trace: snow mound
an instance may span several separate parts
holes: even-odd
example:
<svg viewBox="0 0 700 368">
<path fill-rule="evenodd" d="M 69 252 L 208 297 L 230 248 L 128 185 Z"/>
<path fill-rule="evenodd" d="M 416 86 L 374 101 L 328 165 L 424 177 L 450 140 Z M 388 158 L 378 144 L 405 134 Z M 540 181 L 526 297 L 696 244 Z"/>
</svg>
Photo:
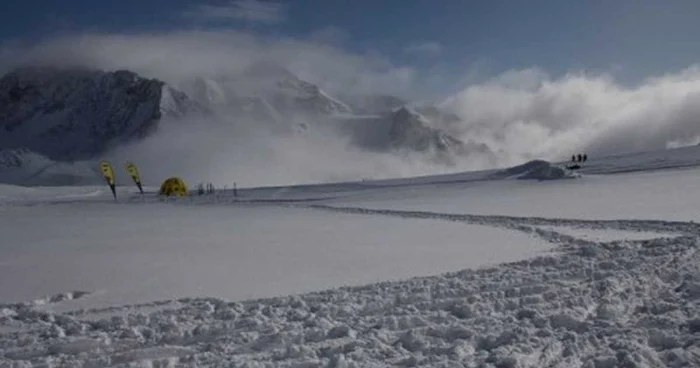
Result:
<svg viewBox="0 0 700 368">
<path fill-rule="evenodd" d="M 524 164 L 512 167 L 496 173 L 492 176 L 495 178 L 508 178 L 523 179 L 546 180 L 551 180 L 577 177 L 575 174 L 563 168 L 544 160 L 533 160 Z"/>
</svg>

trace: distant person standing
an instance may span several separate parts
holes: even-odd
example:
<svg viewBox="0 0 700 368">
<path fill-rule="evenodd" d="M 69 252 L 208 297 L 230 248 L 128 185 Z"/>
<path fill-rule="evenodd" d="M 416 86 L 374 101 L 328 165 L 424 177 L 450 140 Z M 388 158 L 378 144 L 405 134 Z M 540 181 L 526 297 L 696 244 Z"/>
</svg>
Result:
<svg viewBox="0 0 700 368">
<path fill-rule="evenodd" d="M 582 155 L 580 154 L 577 155 L 577 160 L 578 162 L 582 162 Z"/>
<path fill-rule="evenodd" d="M 587 160 L 587 154 L 584 154 L 583 157 L 583 162 L 586 162 Z"/>
</svg>

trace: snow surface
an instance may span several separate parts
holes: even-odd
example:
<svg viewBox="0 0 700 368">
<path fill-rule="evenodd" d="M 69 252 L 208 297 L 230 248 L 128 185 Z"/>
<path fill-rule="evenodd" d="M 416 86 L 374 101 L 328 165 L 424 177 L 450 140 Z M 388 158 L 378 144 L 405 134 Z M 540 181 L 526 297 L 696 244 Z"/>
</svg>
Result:
<svg viewBox="0 0 700 368">
<path fill-rule="evenodd" d="M 6 303 L 0 305 L 0 366 L 116 367 L 376 367 L 395 366 L 458 367 L 700 367 L 700 226 L 698 220 L 700 169 L 689 165 L 698 149 L 688 149 L 674 158 L 658 160 L 651 154 L 591 162 L 578 178 L 562 180 L 520 180 L 497 171 L 411 179 L 289 187 L 240 189 L 238 198 L 229 192 L 164 201 L 149 195 L 141 197 L 122 187 L 116 205 L 108 193 L 79 188 L 60 189 L 62 198 L 50 199 L 51 188 L 39 188 L 34 198 L 31 191 L 5 186 L 0 207 L 0 296 Z M 266 299 L 242 299 L 261 295 L 277 295 Z"/>
<path fill-rule="evenodd" d="M 621 230 L 605 228 L 596 228 L 569 226 L 538 226 L 538 228 L 547 231 L 555 231 L 570 236 L 596 242 L 607 242 L 631 240 L 650 240 L 658 238 L 674 238 L 683 234 L 666 234 L 655 232 Z"/>
<path fill-rule="evenodd" d="M 378 193 L 370 191 L 347 198 L 339 197 L 331 202 L 335 205 L 439 212 L 444 213 L 466 213 L 488 215 L 508 214 L 513 216 L 594 219 L 659 219 L 685 221 L 700 221 L 700 195 L 697 190 L 700 179 L 700 169 L 674 170 L 672 174 L 664 171 L 641 172 L 613 175 L 584 175 L 581 179 L 554 181 L 525 181 L 521 180 L 477 181 L 461 183 L 432 185 L 428 184 L 418 187 L 405 186 Z"/>
<path fill-rule="evenodd" d="M 0 231 L 10 242 L 2 246 L 3 259 L 0 274 L 0 302 L 37 299 L 58 291 L 85 290 L 98 294 L 82 300 L 90 306 L 138 303 L 189 296 L 216 297 L 238 300 L 312 291 L 343 285 L 353 285 L 438 273 L 535 256 L 551 246 L 527 235 L 476 225 L 467 226 L 436 221 L 432 222 L 391 218 L 380 221 L 367 217 L 323 213 L 304 209 L 262 206 L 174 206 L 165 204 L 139 205 L 96 203 L 66 203 L 3 209 Z M 20 278 L 14 277 L 24 270 L 36 270 Z"/>
<path fill-rule="evenodd" d="M 509 178 L 524 179 L 547 180 L 552 180 L 578 177 L 578 174 L 564 167 L 551 164 L 550 162 L 543 160 L 533 160 L 524 164 L 500 171 L 491 176 L 494 178 Z"/>
</svg>

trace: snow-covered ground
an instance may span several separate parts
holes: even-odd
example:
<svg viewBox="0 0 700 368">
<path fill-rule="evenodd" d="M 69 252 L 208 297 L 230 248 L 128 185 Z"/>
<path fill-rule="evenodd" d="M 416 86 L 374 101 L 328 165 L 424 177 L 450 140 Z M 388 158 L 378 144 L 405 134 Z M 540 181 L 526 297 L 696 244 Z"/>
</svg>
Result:
<svg viewBox="0 0 700 368">
<path fill-rule="evenodd" d="M 338 197 L 328 203 L 339 206 L 352 206 L 419 211 L 431 211 L 443 213 L 463 213 L 497 215 L 503 214 L 528 217 L 596 219 L 660 219 L 686 221 L 700 221 L 700 172 L 697 168 L 668 171 L 644 171 L 611 175 L 586 175 L 574 180 L 538 181 L 507 180 L 493 181 L 483 181 L 395 188 L 378 192 L 369 191 L 348 197 Z"/>
<path fill-rule="evenodd" d="M 388 218 L 378 221 L 373 218 L 273 206 L 178 206 L 163 204 L 142 205 L 93 203 L 59 204 L 12 208 L 0 226 L 3 236 L 12 241 L 4 245 L 0 274 L 0 302 L 35 299 L 52 293 L 78 290 L 92 292 L 91 296 L 72 303 L 81 306 L 128 304 L 183 297 L 216 297 L 239 300 L 313 291 L 343 285 L 352 285 L 433 274 L 530 257 L 549 250 L 551 245 L 523 234 L 485 226 Z"/>
<path fill-rule="evenodd" d="M 700 366 L 700 225 L 695 223 L 700 216 L 700 151 L 696 148 L 663 153 L 592 160 L 579 178 L 537 181 L 487 172 L 412 179 L 276 188 L 240 189 L 238 199 L 228 193 L 166 201 L 133 195 L 131 188 L 120 188 L 118 204 L 101 188 L 0 188 L 0 306 L 0 366 L 101 366 L 366 367 L 391 366 L 470 367 L 629 367 Z"/>
</svg>

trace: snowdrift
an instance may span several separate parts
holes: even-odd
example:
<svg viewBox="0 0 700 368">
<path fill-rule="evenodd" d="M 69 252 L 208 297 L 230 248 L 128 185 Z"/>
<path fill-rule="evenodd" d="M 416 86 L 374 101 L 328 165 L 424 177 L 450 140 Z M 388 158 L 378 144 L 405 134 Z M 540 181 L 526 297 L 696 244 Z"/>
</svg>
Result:
<svg viewBox="0 0 700 368">
<path fill-rule="evenodd" d="M 492 179 L 504 179 L 508 178 L 519 179 L 550 180 L 562 179 L 578 177 L 578 175 L 566 169 L 544 160 L 533 160 L 524 164 L 516 166 L 503 170 L 492 175 Z"/>
</svg>

